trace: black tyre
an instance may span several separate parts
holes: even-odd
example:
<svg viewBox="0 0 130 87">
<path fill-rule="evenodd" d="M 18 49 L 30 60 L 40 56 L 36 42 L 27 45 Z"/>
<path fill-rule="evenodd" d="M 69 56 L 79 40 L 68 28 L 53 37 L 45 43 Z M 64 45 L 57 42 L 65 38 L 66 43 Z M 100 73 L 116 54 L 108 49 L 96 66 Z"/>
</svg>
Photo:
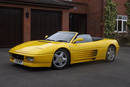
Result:
<svg viewBox="0 0 130 87">
<path fill-rule="evenodd" d="M 109 45 L 106 55 L 106 61 L 109 62 L 113 62 L 116 58 L 116 50 L 115 46 L 111 45 L 110 47 Z"/>
<path fill-rule="evenodd" d="M 59 50 L 55 52 L 52 63 L 52 67 L 56 69 L 62 69 L 69 65 L 70 63 L 70 59 L 69 54 L 66 50 L 62 49 L 59 49 Z"/>
</svg>

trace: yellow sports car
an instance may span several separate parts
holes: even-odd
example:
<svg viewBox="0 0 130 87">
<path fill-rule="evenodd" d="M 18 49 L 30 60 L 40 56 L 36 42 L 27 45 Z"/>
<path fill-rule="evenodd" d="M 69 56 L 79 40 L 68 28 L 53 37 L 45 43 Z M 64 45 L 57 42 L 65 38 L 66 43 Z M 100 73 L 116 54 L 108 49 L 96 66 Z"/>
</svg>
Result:
<svg viewBox="0 0 130 87">
<path fill-rule="evenodd" d="M 118 55 L 119 45 L 117 41 L 113 39 L 105 39 L 97 37 L 91 37 L 91 35 L 87 34 L 79 34 L 76 32 L 60 31 L 54 34 L 49 37 L 47 37 L 43 40 L 29 41 L 19 45 L 13 48 L 9 51 L 10 56 L 10 60 L 11 62 L 25 66 L 32 67 L 53 67 L 57 69 L 62 69 L 67 66 L 71 64 L 73 64 L 83 62 L 101 60 L 105 60 L 110 62 L 114 61 L 117 55 Z"/>
</svg>

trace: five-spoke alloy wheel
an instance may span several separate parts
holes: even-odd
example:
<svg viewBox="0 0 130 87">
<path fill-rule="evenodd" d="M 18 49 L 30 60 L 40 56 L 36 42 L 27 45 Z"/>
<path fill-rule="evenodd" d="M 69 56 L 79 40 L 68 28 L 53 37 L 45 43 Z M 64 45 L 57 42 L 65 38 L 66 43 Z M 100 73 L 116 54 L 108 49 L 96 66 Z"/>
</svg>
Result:
<svg viewBox="0 0 130 87">
<path fill-rule="evenodd" d="M 54 68 L 58 69 L 62 69 L 68 65 L 69 63 L 69 55 L 67 51 L 62 49 L 61 49 L 57 51 L 56 51 L 54 55 L 52 63 Z"/>
<path fill-rule="evenodd" d="M 115 46 L 112 45 L 108 47 L 108 50 L 106 56 L 106 61 L 111 62 L 113 62 L 115 60 L 116 56 L 116 50 Z"/>
</svg>

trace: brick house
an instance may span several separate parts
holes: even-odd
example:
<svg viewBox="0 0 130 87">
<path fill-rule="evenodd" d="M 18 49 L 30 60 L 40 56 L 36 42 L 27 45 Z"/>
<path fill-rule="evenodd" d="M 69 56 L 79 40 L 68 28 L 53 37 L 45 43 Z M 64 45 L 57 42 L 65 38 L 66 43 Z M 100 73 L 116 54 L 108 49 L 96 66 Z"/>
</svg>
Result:
<svg viewBox="0 0 130 87">
<path fill-rule="evenodd" d="M 126 0 L 119 0 L 121 1 L 117 0 L 113 0 L 116 4 L 117 2 L 117 11 L 118 15 L 116 21 L 117 19 L 117 23 L 115 31 L 121 33 L 127 33 L 127 27 L 126 23 L 128 18 L 127 17 L 125 3 L 128 1 Z"/>
<path fill-rule="evenodd" d="M 77 31 L 81 33 L 89 33 L 93 35 L 94 36 L 103 36 L 104 26 L 104 12 L 105 0 L 0 0 L 0 47 L 10 47 L 25 41 L 31 40 L 42 39 L 46 34 L 50 35 L 58 31 L 62 30 L 73 31 Z M 118 8 L 118 15 L 119 21 L 117 18 L 117 29 L 114 31 L 120 31 L 120 33 L 126 33 L 125 25 L 125 21 L 127 21 L 127 16 L 126 16 L 124 4 L 127 0 L 114 0 L 118 5 L 117 10 Z"/>
</svg>

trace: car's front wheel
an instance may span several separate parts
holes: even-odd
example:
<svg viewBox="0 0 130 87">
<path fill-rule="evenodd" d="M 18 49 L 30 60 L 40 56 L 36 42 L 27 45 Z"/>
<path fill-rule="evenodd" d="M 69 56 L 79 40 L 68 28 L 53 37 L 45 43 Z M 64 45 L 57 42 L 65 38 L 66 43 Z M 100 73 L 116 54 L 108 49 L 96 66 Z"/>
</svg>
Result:
<svg viewBox="0 0 130 87">
<path fill-rule="evenodd" d="M 115 60 L 116 56 L 116 47 L 112 45 L 110 47 L 109 45 L 106 55 L 106 61 L 109 62 L 113 62 Z"/>
<path fill-rule="evenodd" d="M 58 69 L 62 69 L 68 65 L 69 65 L 69 61 L 70 63 L 69 59 L 69 55 L 67 51 L 63 49 L 59 49 L 61 50 L 56 51 L 53 58 L 52 64 L 53 68 Z"/>
</svg>

